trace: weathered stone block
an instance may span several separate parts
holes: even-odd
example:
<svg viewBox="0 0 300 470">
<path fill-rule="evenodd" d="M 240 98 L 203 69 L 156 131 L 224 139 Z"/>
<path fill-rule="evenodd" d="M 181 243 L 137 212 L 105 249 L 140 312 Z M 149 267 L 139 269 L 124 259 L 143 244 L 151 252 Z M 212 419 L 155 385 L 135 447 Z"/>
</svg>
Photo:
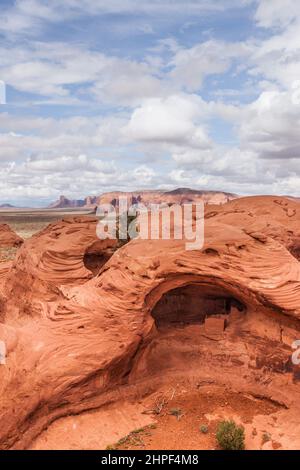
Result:
<svg viewBox="0 0 300 470">
<path fill-rule="evenodd" d="M 216 336 L 222 335 L 225 329 L 225 319 L 223 318 L 209 317 L 205 319 L 204 329 L 205 327 L 205 333 L 209 335 Z"/>
</svg>

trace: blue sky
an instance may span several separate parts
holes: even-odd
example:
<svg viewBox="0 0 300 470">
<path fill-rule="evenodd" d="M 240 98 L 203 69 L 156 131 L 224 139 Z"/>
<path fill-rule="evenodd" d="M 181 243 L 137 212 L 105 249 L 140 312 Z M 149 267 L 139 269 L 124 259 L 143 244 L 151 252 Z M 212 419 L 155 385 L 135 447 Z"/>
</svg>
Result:
<svg viewBox="0 0 300 470">
<path fill-rule="evenodd" d="M 0 105 L 0 201 L 26 205 L 43 205 L 63 194 L 74 199 L 113 190 L 188 187 L 236 192 L 242 194 L 282 194 L 299 195 L 300 121 L 300 2 L 293 0 L 185 0 L 138 1 L 134 0 L 67 0 L 63 2 L 42 0 L 1 1 L 0 21 L 0 79 L 6 83 L 7 103 Z"/>
</svg>

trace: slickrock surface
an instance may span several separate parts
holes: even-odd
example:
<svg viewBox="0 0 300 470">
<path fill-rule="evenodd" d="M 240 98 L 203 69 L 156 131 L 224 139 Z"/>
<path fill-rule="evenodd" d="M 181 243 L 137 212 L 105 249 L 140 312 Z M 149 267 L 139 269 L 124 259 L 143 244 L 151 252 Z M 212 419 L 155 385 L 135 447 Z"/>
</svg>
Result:
<svg viewBox="0 0 300 470">
<path fill-rule="evenodd" d="M 23 242 L 23 239 L 16 234 L 10 227 L 9 225 L 5 224 L 0 224 L 0 248 L 12 248 L 21 246 Z"/>
<path fill-rule="evenodd" d="M 43 230 L 26 241 L 20 250 L 5 280 L 5 291 L 8 298 L 6 307 L 1 311 L 7 315 L 28 316 L 47 314 L 49 306 L 48 302 L 58 298 L 64 298 L 63 286 L 70 285 L 80 285 L 95 276 L 114 252 L 117 246 L 117 240 L 100 240 L 97 236 L 96 231 L 99 220 L 93 217 L 80 217 L 68 217 L 60 222 L 51 224 Z M 62 307 L 63 312 L 66 307 Z"/>
<path fill-rule="evenodd" d="M 223 206 L 211 206 L 206 210 L 205 243 L 203 250 L 185 251 L 185 240 L 133 240 L 111 255 L 116 246 L 101 241 L 96 247 L 96 218 L 88 222 L 75 218 L 51 226 L 24 243 L 9 273 L 0 278 L 1 290 L 0 339 L 5 342 L 7 349 L 6 366 L 0 366 L 0 448 L 27 448 L 55 419 L 117 403 L 129 398 L 138 400 L 172 379 L 189 378 L 194 384 L 208 381 L 229 387 L 237 391 L 267 398 L 290 410 L 294 417 L 298 412 L 300 368 L 291 363 L 291 343 L 300 337 L 300 265 L 299 260 L 300 202 L 278 197 L 254 197 L 231 201 Z M 206 337 L 204 319 L 218 308 L 226 321 L 224 334 L 217 339 Z M 193 309 L 193 302 L 187 303 L 188 297 L 204 307 Z M 157 321 L 165 312 L 165 322 Z M 106 264 L 96 261 L 106 259 Z"/>
</svg>

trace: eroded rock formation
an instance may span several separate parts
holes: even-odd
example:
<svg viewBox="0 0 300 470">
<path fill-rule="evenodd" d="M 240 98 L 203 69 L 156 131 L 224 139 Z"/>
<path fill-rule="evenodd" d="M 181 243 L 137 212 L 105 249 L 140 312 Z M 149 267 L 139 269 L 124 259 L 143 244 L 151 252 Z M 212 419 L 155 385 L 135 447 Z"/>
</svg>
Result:
<svg viewBox="0 0 300 470">
<path fill-rule="evenodd" d="M 117 250 L 99 272 L 94 256 L 110 253 L 114 246 L 96 246 L 95 220 L 85 221 L 74 219 L 51 226 L 24 244 L 11 270 L 2 280 L 0 338 L 7 345 L 7 364 L 0 367 L 0 448 L 26 448 L 39 433 L 58 417 L 98 408 L 123 396 L 145 393 L 172 376 L 189 376 L 191 380 L 212 381 L 274 400 L 299 413 L 297 403 L 300 397 L 298 368 L 291 363 L 292 342 L 300 337 L 300 266 L 297 248 L 300 235 L 300 203 L 286 198 L 261 197 L 235 200 L 221 207 L 211 205 L 206 211 L 205 244 L 202 250 L 186 251 L 184 240 L 134 240 Z M 205 323 L 207 318 L 220 320 Z"/>
<path fill-rule="evenodd" d="M 117 240 L 99 240 L 96 233 L 98 219 L 91 217 L 77 217 L 67 217 L 60 222 L 51 224 L 43 230 L 26 241 L 18 253 L 5 280 L 5 285 L 4 289 L 7 299 L 5 311 L 6 315 L 29 316 L 35 315 L 40 316 L 47 315 L 48 307 L 48 301 L 59 298 L 64 298 L 63 290 L 64 286 L 73 285 L 80 285 L 95 276 L 117 248 Z"/>
<path fill-rule="evenodd" d="M 23 239 L 16 234 L 10 227 L 9 225 L 5 224 L 0 224 L 0 248 L 15 248 L 21 246 L 23 242 Z"/>
</svg>

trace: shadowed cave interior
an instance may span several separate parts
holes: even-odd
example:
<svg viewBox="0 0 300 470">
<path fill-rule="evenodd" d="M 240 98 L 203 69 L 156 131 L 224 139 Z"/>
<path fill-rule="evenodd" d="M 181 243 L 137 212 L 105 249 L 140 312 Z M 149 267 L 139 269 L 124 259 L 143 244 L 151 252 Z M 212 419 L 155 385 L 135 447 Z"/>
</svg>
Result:
<svg viewBox="0 0 300 470">
<path fill-rule="evenodd" d="M 110 258 L 112 254 L 108 250 L 104 251 L 101 244 L 101 240 L 100 242 L 96 242 L 87 249 L 84 255 L 83 260 L 84 265 L 86 269 L 88 269 L 95 277 L 99 273 L 101 269 L 104 265 Z"/>
<path fill-rule="evenodd" d="M 176 326 L 194 324 L 203 324 L 208 316 L 218 316 L 227 318 L 233 306 L 241 312 L 246 312 L 246 307 L 229 293 L 219 287 L 211 285 L 190 284 L 173 289 L 164 294 L 152 310 L 152 315 L 155 320 L 156 327 L 159 329 L 168 326 Z"/>
<path fill-rule="evenodd" d="M 289 252 L 299 261 L 300 261 L 300 240 L 298 240 L 293 243 L 293 244 L 288 247 Z"/>
</svg>

